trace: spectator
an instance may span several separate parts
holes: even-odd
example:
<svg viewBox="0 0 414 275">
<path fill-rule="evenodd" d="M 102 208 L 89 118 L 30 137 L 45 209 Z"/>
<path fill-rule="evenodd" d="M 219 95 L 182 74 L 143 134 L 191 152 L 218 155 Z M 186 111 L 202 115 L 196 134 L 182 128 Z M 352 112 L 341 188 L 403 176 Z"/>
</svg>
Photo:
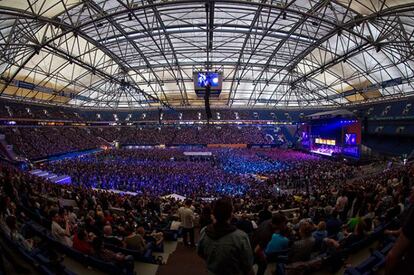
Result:
<svg viewBox="0 0 414 275">
<path fill-rule="evenodd" d="M 412 206 L 407 216 L 398 238 L 393 247 L 387 256 L 386 261 L 386 274 L 389 275 L 394 274 L 405 275 L 412 274 L 413 269 L 414 253 L 414 249 L 413 245 L 414 241 L 414 207 Z"/>
<path fill-rule="evenodd" d="M 200 230 L 204 228 L 206 226 L 212 223 L 212 220 L 211 215 L 212 215 L 211 211 L 211 207 L 208 205 L 204 205 L 203 209 L 202 207 L 202 212 L 200 218 L 199 225 L 200 223 Z"/>
<path fill-rule="evenodd" d="M 243 213 L 240 219 L 240 220 L 237 221 L 235 225 L 236 225 L 237 228 L 243 231 L 250 236 L 251 236 L 254 230 L 254 228 L 252 223 L 253 222 L 249 220 L 246 213 Z"/>
<path fill-rule="evenodd" d="M 259 219 L 258 223 L 259 225 L 264 221 L 272 218 L 272 214 L 270 210 L 269 211 L 270 206 L 266 204 L 262 207 L 264 208 L 259 212 Z"/>
<path fill-rule="evenodd" d="M 236 275 L 240 274 L 253 275 L 254 273 L 252 268 L 253 262 L 253 258 L 252 251 L 247 234 L 237 228 L 229 223 L 232 215 L 233 208 L 231 200 L 226 198 L 215 201 L 213 212 L 215 222 L 202 230 L 198 248 L 198 254 L 206 260 L 209 273 L 214 274 L 232 274 Z"/>
<path fill-rule="evenodd" d="M 305 221 L 300 224 L 299 228 L 299 232 L 300 240 L 295 241 L 292 246 L 289 253 L 289 258 L 290 262 L 305 261 L 309 260 L 315 245 L 315 239 L 312 237 L 313 225 L 306 221 Z"/>
<path fill-rule="evenodd" d="M 116 253 L 108 249 L 104 248 L 102 239 L 98 237 L 96 237 L 92 242 L 93 251 L 93 255 L 102 260 L 106 262 L 110 262 L 122 265 L 125 265 L 127 269 L 129 274 L 133 274 L 134 266 L 133 257 L 129 255 L 127 256 L 121 253 Z"/>
<path fill-rule="evenodd" d="M 66 215 L 63 221 L 62 221 L 58 213 L 52 210 L 51 214 L 52 220 L 51 229 L 51 233 L 53 237 L 61 243 L 67 246 L 72 247 L 72 241 L 70 238 L 71 235 L 70 232 L 69 222 Z M 60 222 L 62 222 L 65 224 L 65 228 L 61 228 Z"/>
<path fill-rule="evenodd" d="M 126 231 L 127 235 L 124 240 L 126 245 L 126 248 L 129 249 L 136 250 L 142 253 L 144 252 L 146 248 L 146 244 L 144 239 L 141 235 L 136 233 L 131 227 L 127 227 Z M 136 230 L 143 231 L 145 230 L 143 229 L 145 228 L 141 227 Z"/>
<path fill-rule="evenodd" d="M 105 225 L 103 230 L 104 232 L 103 239 L 105 243 L 113 245 L 118 247 L 122 247 L 124 246 L 122 241 L 119 237 L 115 236 L 113 236 L 112 231 L 112 227 L 109 225 Z"/>
<path fill-rule="evenodd" d="M 267 267 L 267 263 L 266 258 L 265 251 L 268 245 L 271 240 L 273 235 L 276 231 L 280 232 L 284 227 L 286 222 L 286 218 L 282 213 L 277 213 L 272 216 L 272 218 L 265 221 L 260 224 L 254 234 L 252 240 L 252 245 L 254 250 L 254 254 L 255 262 L 257 263 L 258 267 L 257 275 L 263 275 Z"/>
<path fill-rule="evenodd" d="M 15 216 L 11 215 L 8 215 L 5 220 L 5 224 L 1 223 L 1 228 L 6 235 L 10 237 L 10 239 L 19 243 L 27 250 L 30 251 L 33 249 L 34 243 L 32 239 L 31 238 L 27 238 L 27 239 L 21 234 L 17 225 L 17 221 Z"/>
<path fill-rule="evenodd" d="M 286 218 L 282 215 L 278 214 L 280 215 L 279 220 L 280 221 L 275 222 L 276 226 L 274 226 L 274 232 L 271 239 L 266 248 L 265 253 L 268 255 L 274 253 L 280 252 L 285 250 L 288 248 L 289 240 L 281 233 L 285 231 L 286 223 Z"/>
<path fill-rule="evenodd" d="M 180 217 L 181 223 L 183 230 L 182 235 L 183 233 L 183 241 L 185 246 L 189 246 L 188 239 L 188 235 L 190 238 L 190 245 L 195 248 L 194 231 L 194 213 L 192 209 L 191 210 L 192 202 L 193 201 L 189 200 L 189 199 L 185 201 L 185 205 L 178 210 L 178 213 Z"/>
<path fill-rule="evenodd" d="M 73 241 L 73 248 L 78 251 L 82 253 L 87 255 L 91 255 L 92 253 L 92 247 L 90 242 L 88 238 L 88 235 L 85 229 L 81 227 L 80 227 L 77 232 L 77 233 L 74 234 Z"/>
<path fill-rule="evenodd" d="M 345 221 L 347 213 L 346 212 L 348 204 L 348 198 L 344 193 L 342 190 L 340 193 L 340 195 L 337 199 L 335 208 L 338 212 L 340 215 L 342 221 Z"/>
<path fill-rule="evenodd" d="M 332 209 L 330 206 L 326 208 L 327 213 L 328 213 L 327 217 L 326 226 L 328 236 L 336 236 L 340 231 L 342 226 L 342 222 L 338 217 L 338 216 L 337 212 Z"/>
<path fill-rule="evenodd" d="M 320 221 L 318 225 L 317 226 L 317 230 L 312 233 L 312 235 L 315 240 L 315 245 L 317 249 L 321 249 L 322 248 L 322 244 L 324 240 L 324 239 L 328 237 L 328 233 L 326 229 L 326 224 L 324 221 Z"/>
</svg>

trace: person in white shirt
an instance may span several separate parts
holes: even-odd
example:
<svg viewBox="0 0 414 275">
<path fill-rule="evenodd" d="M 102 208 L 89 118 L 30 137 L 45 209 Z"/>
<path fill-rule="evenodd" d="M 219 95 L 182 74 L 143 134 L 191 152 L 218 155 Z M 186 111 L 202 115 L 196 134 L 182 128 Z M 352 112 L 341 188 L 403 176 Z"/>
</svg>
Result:
<svg viewBox="0 0 414 275">
<path fill-rule="evenodd" d="M 190 245 L 195 248 L 194 231 L 194 213 L 191 207 L 192 207 L 192 202 L 191 200 L 187 200 L 186 199 L 185 206 L 179 208 L 178 213 L 179 216 L 181 221 L 181 225 L 183 229 L 183 239 L 184 245 L 188 246 L 188 235 L 190 238 Z"/>
<path fill-rule="evenodd" d="M 70 232 L 69 221 L 66 215 L 64 221 L 65 225 L 65 229 L 61 227 L 59 223 L 61 219 L 60 218 L 57 212 L 53 211 L 51 214 L 52 218 L 51 233 L 53 237 L 61 243 L 70 247 L 72 247 L 72 241 L 70 238 Z"/>
<path fill-rule="evenodd" d="M 343 222 L 346 218 L 346 208 L 348 204 L 348 200 L 347 196 L 342 193 L 339 194 L 341 195 L 337 198 L 336 205 L 336 209 L 340 214 L 341 220 L 343 220 Z"/>
</svg>

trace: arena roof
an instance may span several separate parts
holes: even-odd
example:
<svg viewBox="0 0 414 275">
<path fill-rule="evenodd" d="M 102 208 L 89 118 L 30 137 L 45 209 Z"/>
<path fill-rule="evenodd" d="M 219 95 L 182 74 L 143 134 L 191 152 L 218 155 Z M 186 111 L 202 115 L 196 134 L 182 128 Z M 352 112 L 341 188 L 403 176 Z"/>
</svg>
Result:
<svg viewBox="0 0 414 275">
<path fill-rule="evenodd" d="M 196 98 L 192 77 L 193 70 L 206 69 L 224 71 L 223 90 L 219 98 L 211 99 L 212 106 L 290 107 L 335 106 L 385 97 L 405 96 L 413 92 L 414 3 L 410 0 L 324 0 L 320 1 L 306 0 L 277 1 L 261 0 L 204 1 L 132 0 L 0 0 L 0 96 L 82 107 L 139 108 L 166 106 L 198 106 L 203 104 L 203 98 Z"/>
</svg>

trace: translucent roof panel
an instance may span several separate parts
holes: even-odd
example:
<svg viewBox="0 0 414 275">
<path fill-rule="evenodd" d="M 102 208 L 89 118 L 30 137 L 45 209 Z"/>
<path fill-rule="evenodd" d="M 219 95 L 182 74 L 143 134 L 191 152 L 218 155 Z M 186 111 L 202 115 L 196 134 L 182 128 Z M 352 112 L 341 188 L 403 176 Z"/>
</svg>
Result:
<svg viewBox="0 0 414 275">
<path fill-rule="evenodd" d="M 75 0 L 2 0 L 0 6 L 0 96 L 78 107 L 125 108 L 146 108 L 170 106 L 202 106 L 205 100 L 194 92 L 193 72 L 206 70 L 222 72 L 223 76 L 221 96 L 211 99 L 212 106 L 286 107 L 339 106 L 378 98 L 407 96 L 413 94 L 414 64 L 414 2 L 409 0 L 348 0 L 326 1 L 307 0 L 285 1 L 238 0 L 230 1 L 98 0 L 83 1 Z"/>
</svg>

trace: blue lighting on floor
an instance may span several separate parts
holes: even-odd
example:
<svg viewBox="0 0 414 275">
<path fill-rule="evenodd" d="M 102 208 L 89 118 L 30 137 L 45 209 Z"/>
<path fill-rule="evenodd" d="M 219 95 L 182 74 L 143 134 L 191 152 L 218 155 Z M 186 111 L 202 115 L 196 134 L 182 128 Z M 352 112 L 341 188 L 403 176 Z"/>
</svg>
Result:
<svg viewBox="0 0 414 275">
<path fill-rule="evenodd" d="M 250 159 L 242 156 L 234 155 L 229 155 L 222 158 L 221 163 L 223 170 L 229 173 L 236 174 L 256 174 L 265 173 L 273 171 L 277 171 L 283 168 L 283 164 L 280 162 L 275 162 L 265 161 L 261 159 Z"/>
</svg>

